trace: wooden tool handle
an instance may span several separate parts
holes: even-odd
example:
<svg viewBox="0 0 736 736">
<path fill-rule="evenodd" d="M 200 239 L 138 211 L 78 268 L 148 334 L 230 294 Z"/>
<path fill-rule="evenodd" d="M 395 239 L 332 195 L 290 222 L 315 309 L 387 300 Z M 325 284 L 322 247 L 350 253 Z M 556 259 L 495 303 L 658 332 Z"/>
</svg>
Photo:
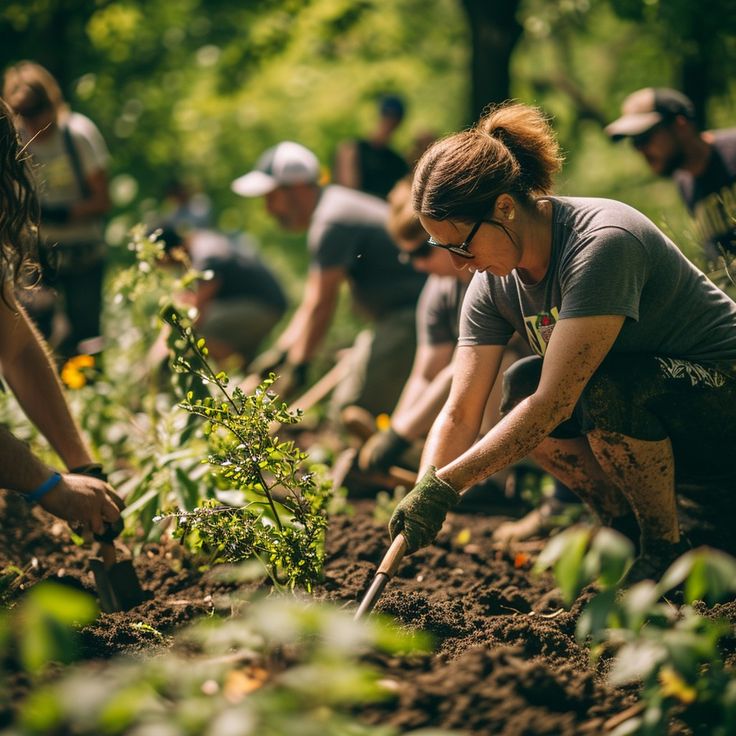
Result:
<svg viewBox="0 0 736 736">
<path fill-rule="evenodd" d="M 387 471 L 389 476 L 401 484 L 412 487 L 416 485 L 417 481 L 417 475 L 415 472 L 399 466 L 391 466 Z"/>
<path fill-rule="evenodd" d="M 390 579 L 394 575 L 401 561 L 405 555 L 407 550 L 407 543 L 403 535 L 400 532 L 394 539 L 391 545 L 382 560 L 376 574 L 381 573 L 386 574 Z"/>
</svg>

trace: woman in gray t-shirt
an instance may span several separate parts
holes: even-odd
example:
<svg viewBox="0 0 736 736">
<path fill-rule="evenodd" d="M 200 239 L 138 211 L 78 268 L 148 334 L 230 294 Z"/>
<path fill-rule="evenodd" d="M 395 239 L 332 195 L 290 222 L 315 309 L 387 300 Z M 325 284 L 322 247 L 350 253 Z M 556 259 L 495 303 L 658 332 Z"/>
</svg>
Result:
<svg viewBox="0 0 736 736">
<path fill-rule="evenodd" d="M 410 552 L 431 542 L 462 490 L 528 454 L 585 500 L 605 523 L 640 538 L 641 552 L 629 580 L 656 575 L 683 550 L 676 512 L 675 481 L 725 477 L 730 471 L 722 449 L 736 442 L 736 304 L 707 280 L 654 224 L 633 208 L 611 200 L 549 197 L 552 180 L 562 161 L 550 125 L 536 108 L 511 103 L 491 111 L 474 129 L 447 138 L 430 147 L 417 166 L 412 200 L 433 245 L 449 250 L 458 266 L 476 271 L 464 303 L 452 393 L 428 437 L 422 462 L 425 476 L 399 505 L 390 523 L 392 538 L 401 531 Z M 497 374 L 504 345 L 515 331 L 525 338 L 536 355 L 506 373 L 505 418 L 476 443 L 484 403 Z"/>
</svg>

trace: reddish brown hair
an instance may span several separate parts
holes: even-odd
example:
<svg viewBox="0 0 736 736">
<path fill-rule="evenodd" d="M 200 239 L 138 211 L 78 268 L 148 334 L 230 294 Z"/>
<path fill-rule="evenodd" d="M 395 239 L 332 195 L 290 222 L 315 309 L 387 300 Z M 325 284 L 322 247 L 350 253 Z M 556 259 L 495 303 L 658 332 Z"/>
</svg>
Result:
<svg viewBox="0 0 736 736">
<path fill-rule="evenodd" d="M 412 196 L 415 212 L 435 220 L 455 219 L 471 222 L 487 216 L 500 194 L 507 193 L 523 201 L 551 192 L 554 175 L 561 169 L 562 159 L 557 140 L 545 115 L 537 108 L 518 103 L 507 103 L 491 109 L 472 129 L 442 139 L 429 148 L 421 158 L 415 170 Z"/>
</svg>

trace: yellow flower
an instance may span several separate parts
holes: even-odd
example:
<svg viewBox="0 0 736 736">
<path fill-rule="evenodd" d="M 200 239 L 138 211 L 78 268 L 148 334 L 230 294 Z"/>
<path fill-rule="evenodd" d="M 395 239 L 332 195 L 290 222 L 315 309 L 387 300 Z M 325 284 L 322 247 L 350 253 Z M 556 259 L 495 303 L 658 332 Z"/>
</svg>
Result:
<svg viewBox="0 0 736 736">
<path fill-rule="evenodd" d="M 74 356 L 71 360 L 76 368 L 80 369 L 87 368 L 95 368 L 95 360 L 93 356 L 85 354 L 79 354 L 81 355 Z"/>
<path fill-rule="evenodd" d="M 692 704 L 697 698 L 697 691 L 692 686 L 688 685 L 676 671 L 670 667 L 664 667 L 660 670 L 658 678 L 661 686 L 661 693 L 666 697 L 673 697 L 685 704 Z"/>
<path fill-rule="evenodd" d="M 68 388 L 76 390 L 82 388 L 86 383 L 86 378 L 80 370 L 74 366 L 70 359 L 63 367 L 61 373 L 61 380 Z"/>
<path fill-rule="evenodd" d="M 390 425 L 390 416 L 385 413 L 381 413 L 376 418 L 376 426 L 379 431 L 385 431 L 389 429 Z"/>
</svg>

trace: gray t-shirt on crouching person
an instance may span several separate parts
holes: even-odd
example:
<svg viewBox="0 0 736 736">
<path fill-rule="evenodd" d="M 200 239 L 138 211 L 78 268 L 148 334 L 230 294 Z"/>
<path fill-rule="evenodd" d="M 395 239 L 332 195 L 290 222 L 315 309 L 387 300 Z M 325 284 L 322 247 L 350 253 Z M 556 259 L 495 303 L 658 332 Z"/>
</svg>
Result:
<svg viewBox="0 0 736 736">
<path fill-rule="evenodd" d="M 417 340 L 418 344 L 435 345 L 450 343 L 456 344 L 459 334 L 459 323 L 463 299 L 469 283 L 450 276 L 442 276 L 434 274 L 429 276 L 420 296 L 417 308 Z"/>
<path fill-rule="evenodd" d="M 386 202 L 374 196 L 337 185 L 329 185 L 323 190 L 308 231 L 307 242 L 313 265 L 319 268 L 341 267 L 345 269 L 356 306 L 368 316 L 378 319 L 395 310 L 415 306 L 426 277 L 414 270 L 412 266 L 399 261 L 398 252 L 386 229 L 388 206 Z"/>
<path fill-rule="evenodd" d="M 547 274 L 540 282 L 527 286 L 515 271 L 504 278 L 481 272 L 474 276 L 464 301 L 458 345 L 505 345 L 514 331 L 526 339 L 533 351 L 543 357 L 557 319 L 620 314 L 627 318 L 610 352 L 646 354 L 693 361 L 718 362 L 720 368 L 736 376 L 736 303 L 709 281 L 647 217 L 623 203 L 607 199 L 550 197 L 554 210 L 551 260 Z"/>
</svg>

